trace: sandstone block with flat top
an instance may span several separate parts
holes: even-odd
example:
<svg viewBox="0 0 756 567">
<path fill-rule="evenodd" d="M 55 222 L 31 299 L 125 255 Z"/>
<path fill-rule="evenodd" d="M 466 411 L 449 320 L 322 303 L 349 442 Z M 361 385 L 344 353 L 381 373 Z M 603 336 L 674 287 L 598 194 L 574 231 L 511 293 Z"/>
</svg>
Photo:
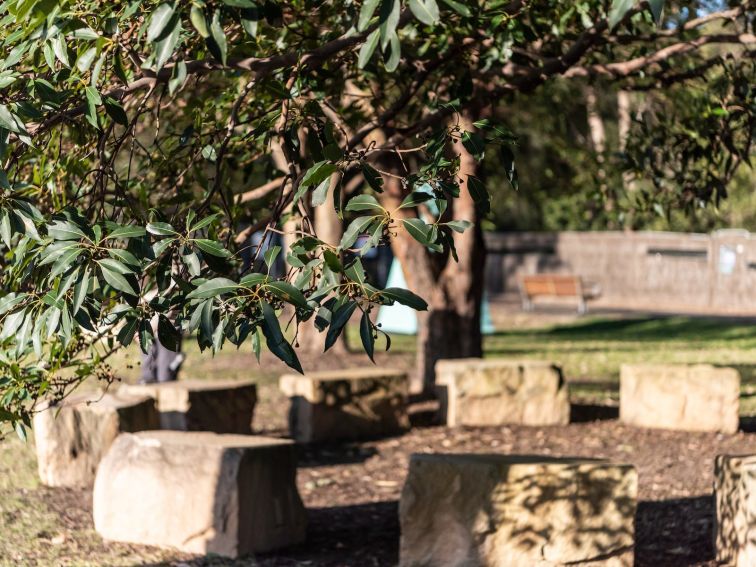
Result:
<svg viewBox="0 0 756 567">
<path fill-rule="evenodd" d="M 416 454 L 411 457 L 408 476 L 402 492 L 399 509 L 401 530 L 400 563 L 401 567 L 537 567 L 576 566 L 631 567 L 633 563 L 634 527 L 637 493 L 637 474 L 633 466 L 616 464 L 600 460 L 488 454 Z"/>
<path fill-rule="evenodd" d="M 540 425 L 556 425 L 569 423 L 570 408 L 567 387 L 559 367 L 550 362 L 540 361 L 468 358 L 441 360 L 436 363 L 436 376 L 437 392 L 440 402 L 440 415 L 447 425 L 493 426 L 507 424 Z"/>
<path fill-rule="evenodd" d="M 307 442 L 371 438 L 401 433 L 410 427 L 407 413 L 408 381 L 406 372 L 377 368 L 360 368 L 310 373 L 306 375 L 289 374 L 281 376 L 279 383 L 281 391 L 292 399 L 289 417 L 291 436 L 299 442 Z"/>
<path fill-rule="evenodd" d="M 187 431 L 208 431 L 218 433 L 251 434 L 253 414 L 257 398 L 255 382 L 249 381 L 219 380 L 178 380 L 164 383 L 128 385 L 121 386 L 122 391 L 150 396 L 155 399 L 160 413 L 160 428 L 165 429 Z"/>
<path fill-rule="evenodd" d="M 296 472 L 294 444 L 287 440 L 245 435 L 222 435 L 205 432 L 154 431 L 120 435 L 100 464 L 93 492 L 93 512 L 95 528 L 105 539 L 110 540 L 174 548 L 191 553 L 205 554 L 212 553 L 232 558 L 256 552 L 264 552 L 301 542 L 305 538 L 306 516 L 295 482 Z"/>
<path fill-rule="evenodd" d="M 33 424 L 39 475 L 43 484 L 56 487 L 86 487 L 93 483 L 97 467 L 102 457 L 119 434 L 157 428 L 159 424 L 159 417 L 153 400 L 149 397 L 119 393 L 93 392 L 69 396 L 57 405 L 48 405 L 35 415 Z"/>
<path fill-rule="evenodd" d="M 734 368 L 720 368 L 704 364 L 687 365 L 683 364 L 626 364 L 621 366 L 620 383 L 620 420 L 626 424 L 643 427 L 699 431 L 716 431 L 726 433 L 736 433 L 739 423 L 739 408 L 740 376 Z"/>
<path fill-rule="evenodd" d="M 715 543 L 717 563 L 739 567 L 751 567 L 756 565 L 756 455 L 745 456 L 721 455 L 716 457 L 715 466 L 714 491 L 716 506 Z"/>
</svg>

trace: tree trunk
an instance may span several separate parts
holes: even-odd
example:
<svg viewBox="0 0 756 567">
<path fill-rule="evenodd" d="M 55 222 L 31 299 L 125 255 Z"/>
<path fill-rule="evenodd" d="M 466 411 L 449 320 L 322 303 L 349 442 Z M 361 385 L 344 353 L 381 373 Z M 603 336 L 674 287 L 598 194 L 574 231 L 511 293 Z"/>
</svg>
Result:
<svg viewBox="0 0 756 567">
<path fill-rule="evenodd" d="M 462 234 L 453 233 L 459 263 L 450 256 L 445 259 L 430 253 L 404 230 L 399 228 L 397 238 L 392 240 L 392 248 L 403 269 L 408 288 L 428 300 L 428 312 L 418 312 L 416 373 L 411 383 L 413 393 L 433 394 L 435 383 L 435 365 L 438 360 L 447 358 L 482 357 L 482 338 L 480 325 L 485 257 L 484 243 L 474 203 L 467 189 L 467 176 L 476 174 L 477 161 L 460 146 L 461 156 L 460 173 L 460 197 L 453 201 L 453 215 L 455 219 L 472 221 L 475 225 Z M 395 209 L 401 198 L 401 189 L 395 179 L 389 177 L 383 197 L 384 205 Z M 472 125 L 468 120 L 462 120 L 462 126 L 471 131 Z M 399 210 L 398 215 L 407 214 Z"/>
</svg>

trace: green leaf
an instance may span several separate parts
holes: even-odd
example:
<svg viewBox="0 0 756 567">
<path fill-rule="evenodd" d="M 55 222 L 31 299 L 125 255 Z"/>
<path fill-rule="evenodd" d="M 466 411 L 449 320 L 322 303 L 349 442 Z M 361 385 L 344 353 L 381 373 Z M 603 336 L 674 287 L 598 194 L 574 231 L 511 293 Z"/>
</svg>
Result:
<svg viewBox="0 0 756 567">
<path fill-rule="evenodd" d="M 211 21 L 210 31 L 211 37 L 208 46 L 216 59 L 218 59 L 224 65 L 226 65 L 227 55 L 227 42 L 226 37 L 220 22 L 220 10 L 216 10 Z"/>
<path fill-rule="evenodd" d="M 379 42 L 380 36 L 380 30 L 376 28 L 368 37 L 360 49 L 358 56 L 358 66 L 361 70 L 365 67 L 371 58 Z"/>
<path fill-rule="evenodd" d="M 105 97 L 104 102 L 104 106 L 107 113 L 115 122 L 123 126 L 128 126 L 128 117 L 121 103 L 110 97 Z"/>
<path fill-rule="evenodd" d="M 190 21 L 201 37 L 205 39 L 210 36 L 210 32 L 208 28 L 206 18 L 200 7 L 193 3 L 190 13 Z"/>
<path fill-rule="evenodd" d="M 327 196 L 328 190 L 330 186 L 331 179 L 329 175 L 329 177 L 320 182 L 316 189 L 313 191 L 311 201 L 312 206 L 315 207 L 319 206 L 325 203 Z"/>
<path fill-rule="evenodd" d="M 139 320 L 135 318 L 127 318 L 124 324 L 119 331 L 117 335 L 117 339 L 120 344 L 124 346 L 128 346 L 132 342 L 136 332 L 139 325 Z"/>
<path fill-rule="evenodd" d="M 97 47 L 92 47 L 88 49 L 77 59 L 76 64 L 77 69 L 82 73 L 86 73 L 92 64 L 97 53 Z"/>
<path fill-rule="evenodd" d="M 346 211 L 364 211 L 369 210 L 383 213 L 384 209 L 372 195 L 358 195 L 351 199 L 347 204 L 345 208 Z"/>
<path fill-rule="evenodd" d="M 63 220 L 55 220 L 52 224 L 47 226 L 48 235 L 55 240 L 60 240 L 64 241 L 69 240 L 80 240 L 86 238 L 88 238 L 81 228 L 69 221 Z"/>
<path fill-rule="evenodd" d="M 181 333 L 167 317 L 161 314 L 158 319 L 158 330 L 157 328 L 159 342 L 167 349 L 174 352 L 179 352 L 181 348 Z"/>
<path fill-rule="evenodd" d="M 164 34 L 169 23 L 174 15 L 175 8 L 172 4 L 164 3 L 158 6 L 153 12 L 150 17 L 150 21 L 146 37 L 147 42 L 153 42 Z"/>
<path fill-rule="evenodd" d="M 360 32 L 364 31 L 368 26 L 381 0 L 365 0 L 361 7 L 358 19 L 357 30 Z"/>
<path fill-rule="evenodd" d="M 381 49 L 385 50 L 390 40 L 392 34 L 395 34 L 400 17 L 401 4 L 400 0 L 382 0 L 379 15 L 380 24 L 379 28 L 381 44 Z"/>
<path fill-rule="evenodd" d="M 339 246 L 342 250 L 350 247 L 357 239 L 360 235 L 374 219 L 374 217 L 358 217 L 351 222 L 345 231 L 340 242 Z"/>
<path fill-rule="evenodd" d="M 227 258 L 232 256 L 232 253 L 222 245 L 215 241 L 207 239 L 194 239 L 193 241 L 204 253 L 223 258 Z"/>
<path fill-rule="evenodd" d="M 473 175 L 468 175 L 467 182 L 467 188 L 477 208 L 481 214 L 487 214 L 490 210 L 490 197 L 482 181 Z"/>
<path fill-rule="evenodd" d="M 266 266 L 270 269 L 281 250 L 281 247 L 277 245 L 268 248 L 265 252 L 263 256 Z"/>
<path fill-rule="evenodd" d="M 54 53 L 57 58 L 65 67 L 70 68 L 67 47 L 65 38 L 63 34 L 59 33 L 56 37 L 51 40 L 52 45 Z"/>
<path fill-rule="evenodd" d="M 174 17 L 169 22 L 167 28 L 170 32 L 165 34 L 158 40 L 153 43 L 155 56 L 155 67 L 159 71 L 172 56 L 179 41 L 182 27 L 180 17 Z"/>
<path fill-rule="evenodd" d="M 138 238 L 143 236 L 147 233 L 144 227 L 133 225 L 127 225 L 123 226 L 118 226 L 109 233 L 104 239 L 121 239 Z"/>
<path fill-rule="evenodd" d="M 178 234 L 176 230 L 170 224 L 163 222 L 154 222 L 146 224 L 146 231 L 153 235 L 160 236 L 172 236 Z"/>
<path fill-rule="evenodd" d="M 661 19 L 665 0 L 647 0 L 654 19 L 657 24 L 661 23 Z"/>
<path fill-rule="evenodd" d="M 331 176 L 330 175 L 338 170 L 337 166 L 327 161 L 320 161 L 309 168 L 303 177 L 300 185 L 307 187 L 319 184 Z"/>
<path fill-rule="evenodd" d="M 381 291 L 382 297 L 392 300 L 416 310 L 421 311 L 427 310 L 427 303 L 421 298 L 408 290 L 400 288 L 387 288 Z"/>
<path fill-rule="evenodd" d="M 464 220 L 454 220 L 456 221 L 451 221 L 444 224 L 456 232 L 462 233 L 469 228 L 473 226 L 472 222 Z"/>
<path fill-rule="evenodd" d="M 411 11 L 416 18 L 426 25 L 436 25 L 439 21 L 439 9 L 435 0 L 409 0 L 408 4 Z"/>
<path fill-rule="evenodd" d="M 396 32 L 391 34 L 389 41 L 389 55 L 384 64 L 387 71 L 392 72 L 396 70 L 400 62 L 401 54 L 401 46 L 399 38 Z"/>
<path fill-rule="evenodd" d="M 369 358 L 375 363 L 374 358 L 374 347 L 375 339 L 372 326 L 368 312 L 363 312 L 360 324 L 360 335 L 363 346 Z"/>
<path fill-rule="evenodd" d="M 431 226 L 427 224 L 422 220 L 418 218 L 411 218 L 407 219 L 402 219 L 402 224 L 410 235 L 417 241 L 426 246 L 430 244 L 429 235 Z"/>
<path fill-rule="evenodd" d="M 207 281 L 199 286 L 193 291 L 187 295 L 188 299 L 202 298 L 203 299 L 214 297 L 223 294 L 231 292 L 240 287 L 236 282 L 227 278 L 219 277 Z"/>
<path fill-rule="evenodd" d="M 636 0 L 612 0 L 612 4 L 610 10 L 608 20 L 609 29 L 611 30 L 617 26 L 624 17 L 627 12 L 634 6 Z"/>
<path fill-rule="evenodd" d="M 383 191 L 384 181 L 381 174 L 374 168 L 366 162 L 362 162 L 361 165 L 363 176 L 370 188 L 379 193 Z"/>
<path fill-rule="evenodd" d="M 420 204 L 428 201 L 434 199 L 434 195 L 433 194 L 423 190 L 418 190 L 411 193 L 404 199 L 398 208 L 401 209 L 407 208 L 414 207 Z"/>
<path fill-rule="evenodd" d="M 350 302 L 339 307 L 332 315 L 330 324 L 326 335 L 325 344 L 325 352 L 333 346 L 357 307 L 357 302 Z"/>
<path fill-rule="evenodd" d="M 472 16 L 471 10 L 464 4 L 460 2 L 453 0 L 442 0 L 445 4 L 464 17 L 468 17 Z"/>
<path fill-rule="evenodd" d="M 139 294 L 138 293 L 121 270 L 114 269 L 113 260 L 109 259 L 97 260 L 97 262 L 104 279 L 113 288 L 124 293 L 136 296 Z"/>
<path fill-rule="evenodd" d="M 270 351 L 289 366 L 301 373 L 303 373 L 301 365 L 292 347 L 285 339 L 281 331 L 278 319 L 273 308 L 268 303 L 263 301 L 262 303 L 263 320 L 262 331 L 266 338 L 266 343 Z"/>
<path fill-rule="evenodd" d="M 465 148 L 476 160 L 480 161 L 484 156 L 485 148 L 485 144 L 482 138 L 477 133 L 465 131 L 462 136 L 462 143 Z"/>
<path fill-rule="evenodd" d="M 266 289 L 270 290 L 275 296 L 282 300 L 292 304 L 302 309 L 309 310 L 310 308 L 305 297 L 300 290 L 288 282 L 278 281 L 273 281 L 265 285 Z"/>
</svg>

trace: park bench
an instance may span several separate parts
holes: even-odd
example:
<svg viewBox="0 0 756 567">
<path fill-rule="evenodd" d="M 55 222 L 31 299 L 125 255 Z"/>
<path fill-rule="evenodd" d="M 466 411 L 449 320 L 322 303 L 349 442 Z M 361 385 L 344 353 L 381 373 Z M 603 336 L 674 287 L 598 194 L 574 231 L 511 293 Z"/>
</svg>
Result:
<svg viewBox="0 0 756 567">
<path fill-rule="evenodd" d="M 597 297 L 600 293 L 600 287 L 596 284 L 587 285 L 579 276 L 567 274 L 533 274 L 520 277 L 520 289 L 523 307 L 527 311 L 531 311 L 534 306 L 533 300 L 538 297 L 555 298 L 573 298 L 577 300 L 578 313 L 582 314 L 587 311 L 587 300 Z"/>
</svg>

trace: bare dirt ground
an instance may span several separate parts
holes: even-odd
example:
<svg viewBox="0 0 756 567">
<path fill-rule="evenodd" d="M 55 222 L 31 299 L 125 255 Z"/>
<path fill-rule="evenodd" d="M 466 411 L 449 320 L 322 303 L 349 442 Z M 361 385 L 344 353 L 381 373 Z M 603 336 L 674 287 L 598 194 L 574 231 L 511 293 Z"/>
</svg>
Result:
<svg viewBox="0 0 756 567">
<path fill-rule="evenodd" d="M 300 449 L 298 486 L 309 515 L 308 540 L 300 546 L 237 562 L 195 558 L 179 554 L 161 555 L 160 560 L 150 560 L 149 549 L 136 546 L 115 546 L 138 565 L 170 565 L 191 566 L 224 565 L 299 566 L 390 566 L 397 564 L 399 539 L 398 504 L 410 454 L 417 452 L 464 452 L 533 453 L 542 455 L 600 457 L 635 465 L 639 473 L 639 503 L 636 518 L 636 566 L 641 567 L 674 566 L 714 566 L 714 553 L 712 544 L 713 504 L 711 495 L 713 460 L 718 453 L 756 453 L 756 434 L 720 435 L 648 430 L 625 427 L 613 420 L 559 427 L 513 427 L 448 429 L 441 427 L 418 428 L 401 437 L 368 442 L 304 447 Z M 89 491 L 42 489 L 50 506 L 71 530 L 92 530 Z"/>
</svg>

